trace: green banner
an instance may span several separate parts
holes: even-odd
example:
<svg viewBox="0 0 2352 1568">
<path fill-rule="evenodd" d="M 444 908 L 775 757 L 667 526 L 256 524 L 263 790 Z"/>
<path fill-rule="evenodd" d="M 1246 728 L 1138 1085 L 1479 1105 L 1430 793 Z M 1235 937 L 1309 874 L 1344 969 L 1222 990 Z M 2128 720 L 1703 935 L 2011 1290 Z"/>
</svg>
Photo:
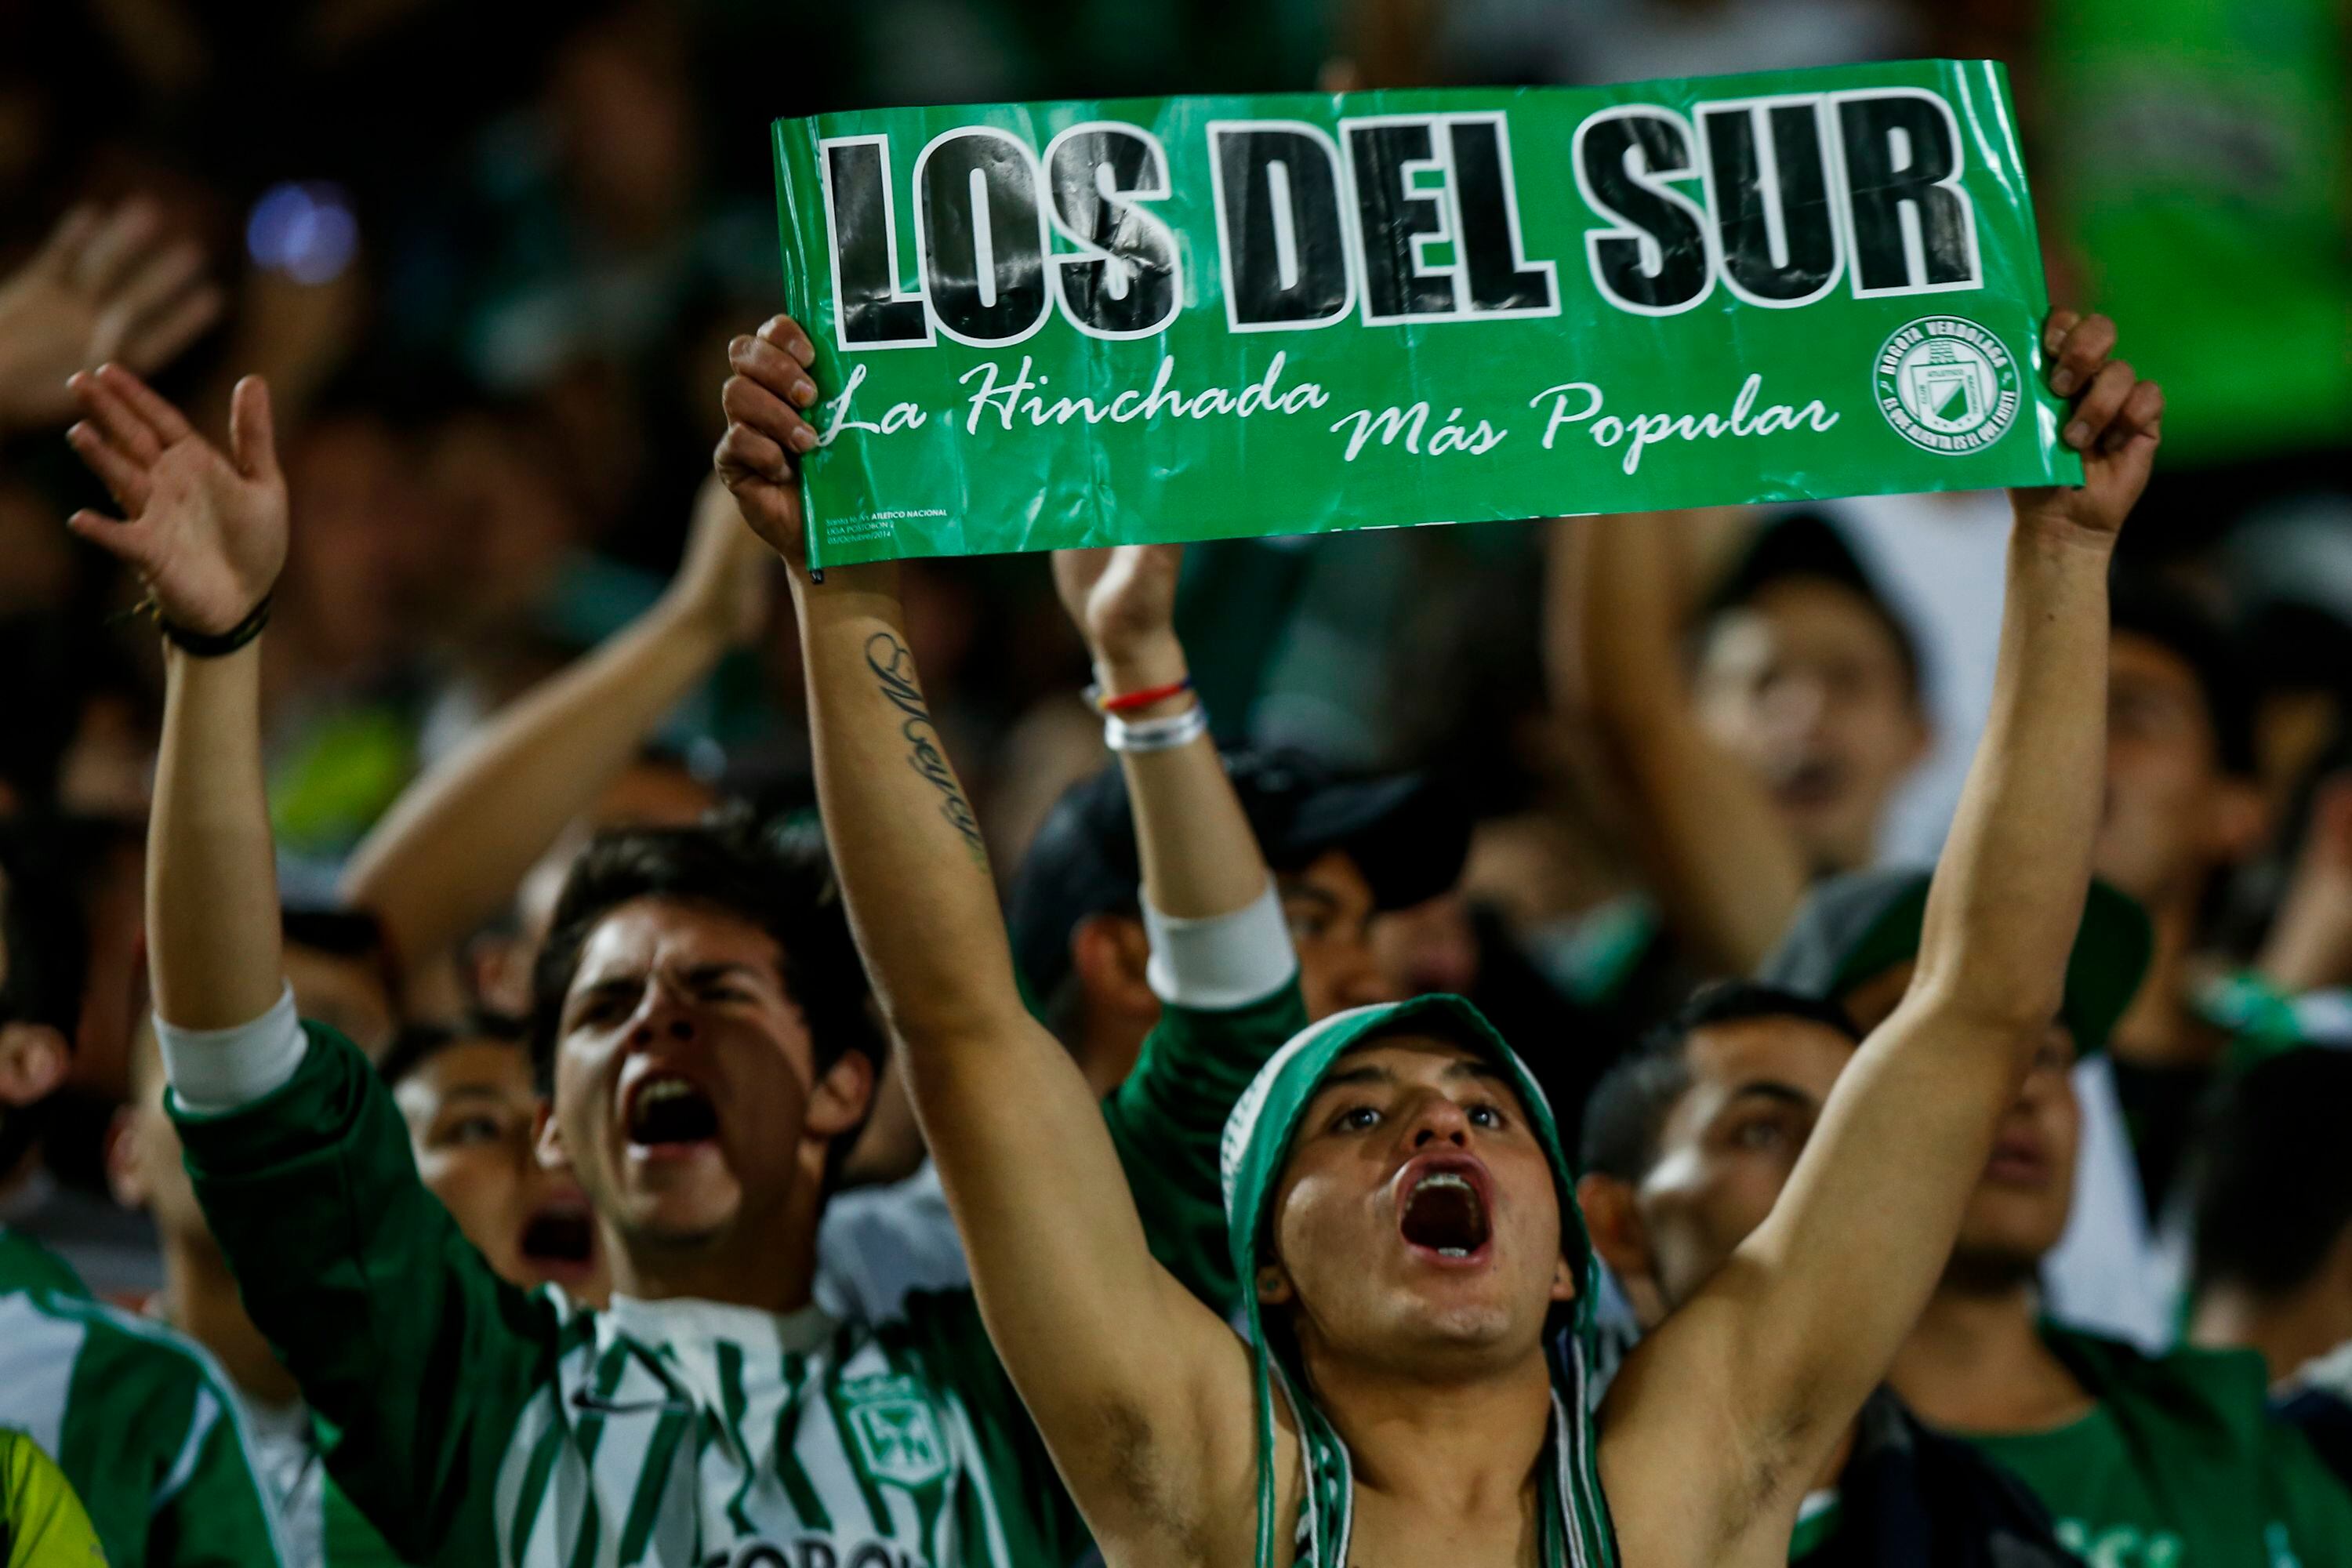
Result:
<svg viewBox="0 0 2352 1568">
<path fill-rule="evenodd" d="M 814 563 L 2080 480 L 2039 371 L 2045 286 L 2004 70 L 1997 63 L 1928 61 L 1583 89 L 1421 90 L 894 110 L 776 121 L 774 139 L 787 305 L 816 343 L 824 445 L 804 465 Z"/>
</svg>

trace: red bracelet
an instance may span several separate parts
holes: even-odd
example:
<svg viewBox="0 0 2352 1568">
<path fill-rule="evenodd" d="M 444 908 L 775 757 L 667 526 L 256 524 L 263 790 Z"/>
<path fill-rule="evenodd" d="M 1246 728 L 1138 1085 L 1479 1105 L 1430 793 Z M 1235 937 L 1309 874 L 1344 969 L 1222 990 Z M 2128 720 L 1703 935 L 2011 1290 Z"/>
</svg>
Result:
<svg viewBox="0 0 2352 1568">
<path fill-rule="evenodd" d="M 1192 678 L 1188 676 L 1176 682 L 1116 696 L 1102 696 L 1099 687 L 1090 687 L 1086 694 L 1097 712 L 1108 715 L 1130 711 L 1148 707 L 1191 690 L 1193 685 Z"/>
</svg>

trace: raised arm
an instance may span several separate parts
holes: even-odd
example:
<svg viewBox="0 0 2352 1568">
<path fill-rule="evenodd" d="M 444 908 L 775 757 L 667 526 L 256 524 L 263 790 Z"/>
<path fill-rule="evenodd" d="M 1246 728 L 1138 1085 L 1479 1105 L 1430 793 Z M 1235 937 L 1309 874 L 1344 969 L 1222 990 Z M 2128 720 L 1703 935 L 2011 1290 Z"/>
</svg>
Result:
<svg viewBox="0 0 2352 1568">
<path fill-rule="evenodd" d="M 589 807 L 675 706 L 767 617 L 768 552 L 745 531 L 727 487 L 711 479 L 694 498 L 694 526 L 677 577 L 656 603 L 589 655 L 514 700 L 457 752 L 412 785 L 353 852 L 341 885 L 344 902 L 377 914 L 406 963 L 427 963 L 500 909 L 572 819 Z"/>
<path fill-rule="evenodd" d="M 178 1127 L 198 1198 L 251 1314 L 300 1384 L 306 1402 L 340 1431 L 328 1462 L 339 1483 L 404 1557 L 422 1562 L 463 1531 L 457 1561 L 489 1560 L 491 1502 L 503 1440 L 541 1380 L 558 1339 L 552 1311 L 497 1278 L 415 1174 L 405 1128 L 378 1075 L 350 1044 L 302 1029 L 287 990 L 261 756 L 258 640 L 217 651 L 251 629 L 286 558 L 287 495 L 274 459 L 268 392 L 257 377 L 237 384 L 228 456 L 207 444 L 173 408 L 125 372 L 110 365 L 72 384 L 85 417 L 68 438 L 117 499 L 122 519 L 78 512 L 71 525 L 136 568 L 171 636 L 213 646 L 197 654 L 166 644 L 166 713 L 149 843 L 147 919 L 156 1009 Z M 463 1363 L 462 1379 L 432 1374 Z"/>
<path fill-rule="evenodd" d="M 1202 721 L 1191 738 L 1177 745 L 1119 752 L 1131 805 L 1148 905 L 1162 916 L 1189 921 L 1228 915 L 1250 906 L 1266 891 L 1270 879 L 1254 834 Z M 1189 664 L 1172 623 L 1181 545 L 1127 545 L 1108 549 L 1059 552 L 1053 560 L 1057 590 L 1092 654 L 1099 700 L 1118 703 L 1161 692 L 1155 701 L 1119 709 L 1118 721 L 1149 727 L 1200 710 L 1189 685 Z"/>
<path fill-rule="evenodd" d="M 67 213 L 38 250 L 16 271 L 0 279 L 0 437 L 50 427 L 74 416 L 80 400 L 68 390 L 68 377 L 118 358 L 145 374 L 170 362 L 214 323 L 225 303 L 220 289 L 205 278 L 204 252 L 193 239 L 167 236 L 162 210 L 152 199 L 138 196 L 108 209 L 84 204 Z"/>
<path fill-rule="evenodd" d="M 2056 1016 L 2088 882 L 2103 775 L 2108 563 L 2116 533 L 2146 483 L 2158 438 L 2161 394 L 2112 360 L 2113 324 L 2066 314 L 2051 321 L 2054 389 L 2080 395 L 2065 438 L 2084 456 L 2085 485 L 2017 491 L 1999 668 L 1990 715 L 1929 896 L 1916 976 L 1902 1005 L 1857 1050 L 1770 1215 L 1708 1286 L 1643 1345 L 1610 1396 L 1618 1422 L 1601 1455 L 1611 1495 L 1657 1489 L 1664 1455 L 1699 1422 L 1714 1428 L 1724 1470 L 1712 1479 L 1717 1546 L 1759 1530 L 1784 1541 L 1795 1504 L 1907 1333 L 1948 1261 L 1964 1206 L 1988 1160 L 1995 1130 Z"/>
<path fill-rule="evenodd" d="M 1255 1459 L 1247 1364 L 1232 1333 L 1153 1261 L 1098 1110 L 1074 1062 L 1023 1006 L 974 811 L 945 754 L 913 665 L 891 565 L 831 569 L 821 584 L 806 581 L 796 455 L 814 448 L 814 435 L 799 412 L 816 398 L 805 371 L 814 354 L 797 326 L 781 318 L 730 346 L 735 372 L 722 397 L 730 423 L 716 458 L 751 526 L 790 563 L 800 616 L 820 801 L 850 918 L 885 1012 L 905 1047 L 910 1087 L 966 1248 L 988 1331 L 1091 1526 L 1107 1542 L 1165 1546 L 1170 1531 L 1216 1529 L 1249 1516 Z"/>
<path fill-rule="evenodd" d="M 1701 730 L 1677 646 L 1680 616 L 1673 553 L 1685 519 L 1675 513 L 1570 520 L 1555 527 L 1549 653 L 1555 701 L 1584 720 L 1633 817 L 1634 844 L 1671 926 L 1708 967 L 1736 973 L 1749 972 L 1777 942 L 1802 897 L 1808 876 L 1801 847 L 1759 780 Z"/>
<path fill-rule="evenodd" d="M 2337 772 L 2321 781 L 2313 795 L 2305 832 L 2276 916 L 2255 963 L 2254 969 L 2267 983 L 2289 994 L 2327 988 L 2352 981 L 2352 772 Z"/>
<path fill-rule="evenodd" d="M 1133 1068 L 1103 1102 L 1103 1114 L 1154 1255 L 1195 1295 L 1225 1317 L 1240 1305 L 1223 1206 L 1217 1151 L 1231 1110 L 1265 1062 L 1307 1022 L 1290 932 L 1254 831 L 1208 735 L 1172 620 L 1181 547 L 1129 545 L 1055 555 L 1056 584 L 1093 656 L 1098 701 L 1115 706 L 1105 738 L 1118 745 L 1143 876 L 1142 915 L 1150 933 L 1149 981 L 1163 1006 Z"/>
<path fill-rule="evenodd" d="M 167 638 L 165 711 L 149 837 L 147 909 L 149 955 L 158 1016 L 182 1029 L 223 1029 L 256 1020 L 278 1002 L 284 984 L 275 864 L 263 784 L 259 714 L 260 648 L 257 639 L 216 657 L 195 657 Z M 288 552 L 286 487 L 276 464 L 268 390 L 256 377 L 236 384 L 228 455 L 199 437 L 179 412 L 128 372 L 110 363 L 68 383 L 84 418 L 68 430 L 69 443 L 110 490 L 124 516 L 77 511 L 69 525 L 138 572 L 166 629 L 197 638 L 219 638 L 247 625 L 270 595 Z"/>
<path fill-rule="evenodd" d="M 709 674 L 730 647 L 754 635 L 765 618 L 770 556 L 743 529 L 732 500 L 714 479 L 697 496 L 689 542 L 677 579 L 653 606 L 604 644 L 505 708 L 467 745 L 411 786 L 356 849 L 340 884 L 342 900 L 377 915 L 406 963 L 427 964 L 499 910 L 569 823 L 592 805 L 668 712 Z"/>
</svg>

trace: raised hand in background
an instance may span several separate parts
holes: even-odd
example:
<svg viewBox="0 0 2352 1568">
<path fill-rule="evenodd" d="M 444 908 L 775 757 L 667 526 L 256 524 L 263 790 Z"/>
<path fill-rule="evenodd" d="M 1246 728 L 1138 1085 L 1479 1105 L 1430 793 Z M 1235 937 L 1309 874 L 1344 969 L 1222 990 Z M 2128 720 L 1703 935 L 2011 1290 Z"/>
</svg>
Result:
<svg viewBox="0 0 2352 1568">
<path fill-rule="evenodd" d="M 1185 676 L 1184 654 L 1175 637 L 1173 617 L 1182 545 L 1132 545 L 1055 552 L 1052 559 L 1055 585 L 1065 609 L 1086 641 L 1096 666 L 1097 678 L 1111 689 L 1130 691 L 1173 683 Z"/>
<path fill-rule="evenodd" d="M 212 325 L 223 309 L 223 292 L 204 277 L 204 253 L 193 239 L 166 237 L 161 210 L 151 201 L 135 197 L 107 210 L 85 205 L 69 211 L 25 266 L 0 282 L 0 435 L 52 426 L 75 412 L 68 377 L 113 359 L 145 375 L 166 364 Z"/>
</svg>

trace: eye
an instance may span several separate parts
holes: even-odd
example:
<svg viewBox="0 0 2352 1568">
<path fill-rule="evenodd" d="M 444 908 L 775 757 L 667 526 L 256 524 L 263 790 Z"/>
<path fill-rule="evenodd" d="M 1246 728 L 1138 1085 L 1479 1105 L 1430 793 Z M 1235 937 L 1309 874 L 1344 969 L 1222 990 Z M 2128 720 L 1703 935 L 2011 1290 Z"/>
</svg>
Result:
<svg viewBox="0 0 2352 1568">
<path fill-rule="evenodd" d="M 1293 940 L 1297 942 L 1319 941 L 1329 934 L 1332 922 L 1328 916 L 1319 912 L 1294 910 L 1288 913 L 1286 923 Z"/>
<path fill-rule="evenodd" d="M 434 1141 L 436 1146 L 453 1147 L 472 1146 L 501 1142 L 505 1135 L 505 1128 L 498 1119 L 487 1114 L 472 1114 L 461 1118 L 446 1125 Z"/>
<path fill-rule="evenodd" d="M 1761 1151 L 1778 1148 L 1787 1137 L 1787 1130 L 1780 1121 L 1770 1119 L 1759 1119 L 1742 1124 L 1734 1131 L 1733 1142 L 1738 1148 Z"/>
<path fill-rule="evenodd" d="M 1507 1119 L 1501 1108 L 1494 1104 L 1483 1102 L 1468 1107 L 1467 1118 L 1473 1125 L 1491 1131 L 1501 1131 L 1507 1124 Z"/>
<path fill-rule="evenodd" d="M 1380 1124 L 1381 1119 L 1379 1111 L 1369 1106 L 1356 1106 L 1341 1110 L 1331 1121 L 1330 1130 L 1334 1131 L 1360 1131 L 1372 1130 Z"/>
<path fill-rule="evenodd" d="M 574 1015 L 572 1026 L 608 1025 L 626 1016 L 634 999 L 619 992 L 601 992 L 588 999 Z"/>
</svg>

